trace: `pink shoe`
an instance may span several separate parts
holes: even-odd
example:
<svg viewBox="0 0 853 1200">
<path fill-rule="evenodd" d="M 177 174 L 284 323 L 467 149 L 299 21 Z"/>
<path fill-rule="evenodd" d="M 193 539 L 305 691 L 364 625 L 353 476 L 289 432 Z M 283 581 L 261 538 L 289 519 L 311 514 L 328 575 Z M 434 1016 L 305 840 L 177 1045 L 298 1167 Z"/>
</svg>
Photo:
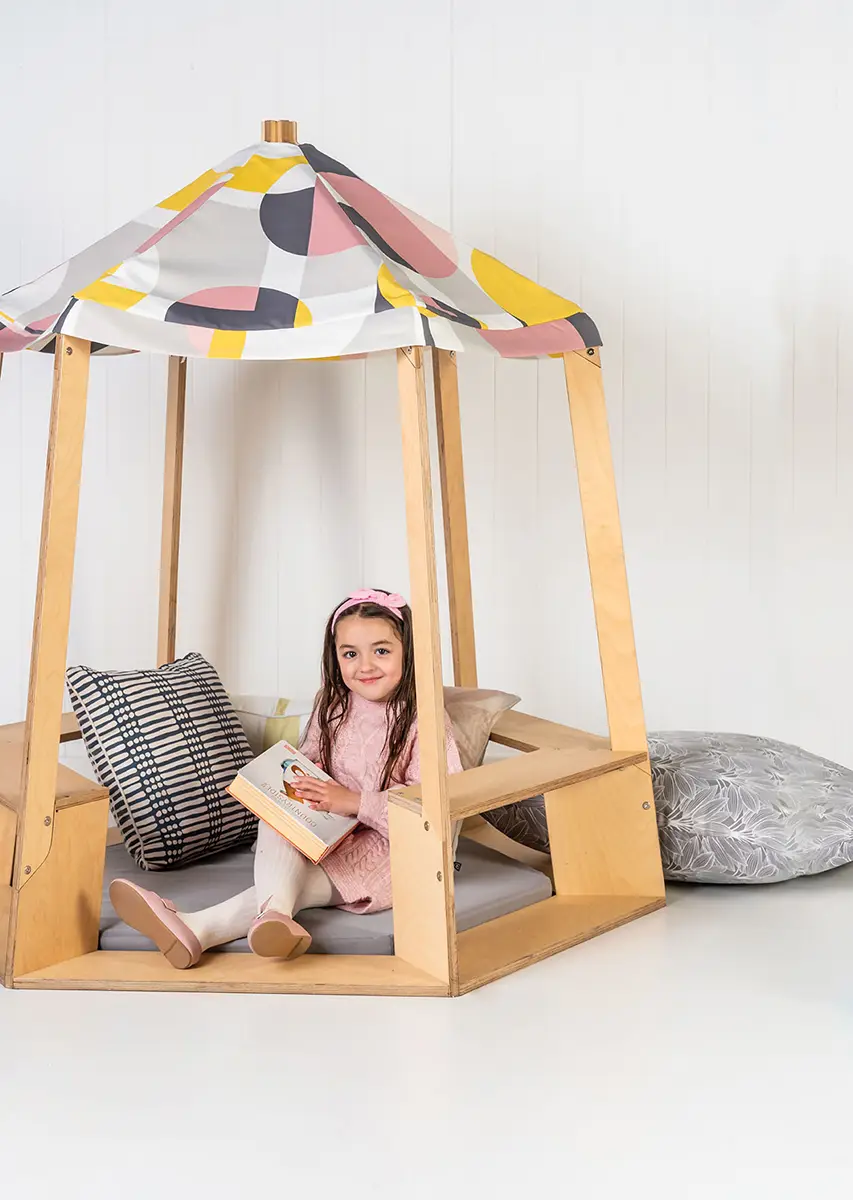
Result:
<svg viewBox="0 0 853 1200">
<path fill-rule="evenodd" d="M 266 910 L 254 920 L 248 934 L 249 947 L 257 956 L 289 960 L 299 957 L 309 949 L 312 941 L 311 935 L 292 918 L 273 910 Z"/>
<path fill-rule="evenodd" d="M 122 921 L 151 939 L 174 968 L 185 969 L 195 965 L 202 955 L 202 948 L 195 934 L 180 918 L 173 903 L 125 879 L 116 879 L 110 884 L 109 895 L 114 909 Z"/>
</svg>

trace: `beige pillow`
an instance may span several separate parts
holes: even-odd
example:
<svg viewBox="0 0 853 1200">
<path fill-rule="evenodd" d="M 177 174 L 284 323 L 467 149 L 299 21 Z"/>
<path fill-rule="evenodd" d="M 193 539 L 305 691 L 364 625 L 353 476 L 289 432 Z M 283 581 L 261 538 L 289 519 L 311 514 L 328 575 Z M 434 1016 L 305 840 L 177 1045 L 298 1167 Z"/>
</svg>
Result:
<svg viewBox="0 0 853 1200">
<path fill-rule="evenodd" d="M 482 764 L 488 744 L 491 731 L 501 714 L 520 702 L 520 697 L 502 691 L 468 688 L 444 687 L 445 707 L 452 725 L 463 768 L 467 770 Z"/>
</svg>

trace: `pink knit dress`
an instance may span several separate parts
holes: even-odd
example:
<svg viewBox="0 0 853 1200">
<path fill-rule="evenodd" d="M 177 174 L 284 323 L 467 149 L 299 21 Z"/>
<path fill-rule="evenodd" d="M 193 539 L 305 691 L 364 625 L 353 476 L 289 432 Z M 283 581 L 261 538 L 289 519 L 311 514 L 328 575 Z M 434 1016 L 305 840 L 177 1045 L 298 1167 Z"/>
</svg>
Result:
<svg viewBox="0 0 853 1200">
<path fill-rule="evenodd" d="M 386 706 L 351 693 L 348 714 L 333 743 L 329 774 L 341 785 L 362 795 L 358 815 L 361 826 L 322 862 L 322 866 L 343 901 L 340 908 L 359 914 L 379 911 L 392 907 L 390 860 L 388 834 L 388 793 L 377 790 L 383 773 L 386 733 Z M 404 758 L 402 777 L 397 786 L 406 786 L 420 782 L 419 742 L 415 723 Z M 313 762 L 319 757 L 320 739 L 313 715 L 299 747 Z M 445 717 L 448 773 L 461 772 L 462 766 L 449 719 Z"/>
</svg>

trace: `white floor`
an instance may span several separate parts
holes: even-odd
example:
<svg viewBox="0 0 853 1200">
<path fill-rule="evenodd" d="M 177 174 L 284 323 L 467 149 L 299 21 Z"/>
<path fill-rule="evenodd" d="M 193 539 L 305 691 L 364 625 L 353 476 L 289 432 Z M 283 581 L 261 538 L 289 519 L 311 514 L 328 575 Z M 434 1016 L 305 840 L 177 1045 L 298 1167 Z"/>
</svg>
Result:
<svg viewBox="0 0 853 1200">
<path fill-rule="evenodd" d="M 672 888 L 669 908 L 458 1001 L 0 992 L 1 1145 L 4 1195 L 99 1197 L 391 1197 L 623 1197 L 829 1197 L 853 1195 L 853 867 L 829 875 L 765 888 Z"/>
</svg>

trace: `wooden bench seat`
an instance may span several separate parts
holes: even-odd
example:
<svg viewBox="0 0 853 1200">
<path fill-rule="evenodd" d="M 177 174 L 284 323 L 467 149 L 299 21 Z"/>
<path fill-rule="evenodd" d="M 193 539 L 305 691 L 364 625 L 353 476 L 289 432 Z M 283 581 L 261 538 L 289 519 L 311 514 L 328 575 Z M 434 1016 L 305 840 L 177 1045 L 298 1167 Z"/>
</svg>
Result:
<svg viewBox="0 0 853 1200">
<path fill-rule="evenodd" d="M 645 752 L 615 752 L 605 748 L 581 748 L 536 750 L 450 776 L 447 785 L 451 820 L 456 821 L 542 793 L 551 792 L 614 771 L 644 762 Z M 421 809 L 421 785 L 391 791 L 390 798 L 393 803 L 419 813 Z"/>
</svg>

